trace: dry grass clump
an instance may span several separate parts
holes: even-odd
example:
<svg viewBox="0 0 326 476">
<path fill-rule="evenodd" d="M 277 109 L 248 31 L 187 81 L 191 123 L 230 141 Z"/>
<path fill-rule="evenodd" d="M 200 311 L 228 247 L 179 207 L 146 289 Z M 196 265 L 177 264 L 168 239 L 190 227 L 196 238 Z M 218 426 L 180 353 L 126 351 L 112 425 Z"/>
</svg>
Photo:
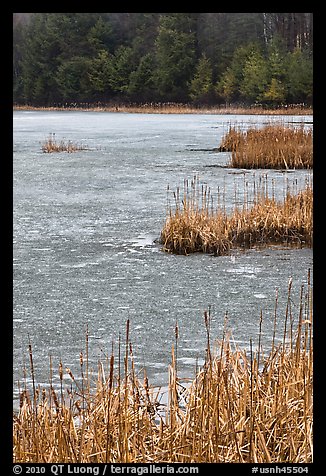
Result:
<svg viewBox="0 0 326 476">
<path fill-rule="evenodd" d="M 311 128 L 307 129 L 302 125 L 295 127 L 287 127 L 281 124 L 270 124 L 261 128 L 255 127 L 242 131 L 234 126 L 230 126 L 229 130 L 222 139 L 219 151 L 232 151 L 230 166 L 237 168 L 262 168 L 299 169 L 303 168 L 308 169 L 313 168 L 313 134 Z"/>
<path fill-rule="evenodd" d="M 287 306 L 285 312 L 283 338 L 277 343 L 275 332 L 278 309 L 276 299 L 273 342 L 269 352 L 263 351 L 262 340 L 263 317 L 261 313 L 257 350 L 253 349 L 252 339 L 247 350 L 236 347 L 226 327 L 215 351 L 211 348 L 210 334 L 211 320 L 210 312 L 205 311 L 204 319 L 207 336 L 206 363 L 197 372 L 192 384 L 185 387 L 177 374 L 177 357 L 172 347 L 172 360 L 168 370 L 168 405 L 160 405 L 159 391 L 149 385 L 146 373 L 142 382 L 135 370 L 128 320 L 124 352 L 119 344 L 118 362 L 113 352 L 106 365 L 99 362 L 95 382 L 91 377 L 87 360 L 80 354 L 81 375 L 78 379 L 66 368 L 72 384 L 66 385 L 61 361 L 59 365 L 60 386 L 55 390 L 51 377 L 49 388 L 41 390 L 36 384 L 31 345 L 29 349 L 33 391 L 31 396 L 26 387 L 21 393 L 20 411 L 14 416 L 13 431 L 13 459 L 15 463 L 91 463 L 207 462 L 308 463 L 312 460 L 313 380 L 312 289 L 309 276 L 307 290 L 302 284 L 296 324 L 293 314 L 291 290 L 292 280 L 289 281 Z M 180 329 L 176 323 L 176 346 Z"/>
<path fill-rule="evenodd" d="M 247 248 L 258 245 L 281 244 L 308 246 L 312 246 L 313 236 L 313 192 L 311 184 L 307 183 L 305 189 L 296 194 L 287 191 L 283 201 L 277 201 L 274 196 L 270 198 L 266 190 L 259 190 L 254 197 L 254 202 L 251 206 L 245 201 L 241 209 L 234 207 L 233 213 L 228 216 L 222 206 L 213 207 L 210 190 L 202 186 L 202 192 L 198 193 L 198 178 L 194 177 L 189 188 L 187 180 L 182 198 L 180 196 L 180 191 L 174 192 L 175 204 L 174 210 L 170 207 L 159 239 L 163 246 L 163 250 L 179 254 L 187 254 L 197 252 L 212 253 L 216 255 L 227 255 L 233 247 L 238 246 Z"/>
<path fill-rule="evenodd" d="M 59 365 L 60 388 L 56 390 L 51 379 L 49 390 L 36 388 L 31 346 L 29 346 L 31 372 L 33 383 L 33 396 L 30 396 L 26 387 L 21 393 L 19 414 L 14 416 L 14 461 L 19 462 L 59 462 L 63 463 L 98 462 L 129 462 L 146 461 L 154 450 L 154 437 L 159 431 L 154 422 L 157 405 L 153 390 L 149 387 L 146 375 L 142 384 L 135 371 L 131 344 L 129 340 L 129 321 L 128 319 L 126 337 L 124 363 L 119 359 L 123 352 L 119 343 L 118 364 L 113 353 L 107 363 L 108 373 L 103 362 L 99 362 L 96 378 L 90 374 L 88 359 L 84 360 L 84 354 L 80 353 L 80 367 L 81 375 L 78 379 L 69 368 L 64 369 L 71 379 L 71 385 L 64 386 L 65 377 L 62 362 Z M 86 355 L 88 355 L 88 336 L 86 336 Z"/>
<path fill-rule="evenodd" d="M 282 203 L 265 196 L 258 199 L 252 208 L 243 211 L 236 210 L 229 219 L 229 225 L 231 236 L 231 242 L 244 247 L 251 246 L 255 244 L 282 243 L 306 246 L 312 246 L 313 236 L 313 192 L 311 186 L 308 184 L 305 189 L 294 195 L 287 193 Z"/>
<path fill-rule="evenodd" d="M 44 153 L 65 152 L 71 153 L 74 152 L 87 149 L 87 147 L 85 146 L 74 143 L 70 140 L 66 141 L 62 140 L 59 143 L 55 138 L 55 133 L 50 133 L 48 138 L 46 140 L 42 145 L 42 150 Z"/>
<path fill-rule="evenodd" d="M 261 348 L 261 331 L 259 335 L 258 351 L 253 351 L 251 340 L 249 351 L 244 350 L 233 344 L 230 334 L 226 333 L 218 344 L 218 350 L 215 356 L 211 358 L 210 343 L 207 339 L 207 358 L 203 369 L 198 372 L 194 381 L 189 389 L 186 409 L 182 416 L 175 414 L 175 420 L 180 420 L 173 437 L 173 443 L 182 462 L 255 462 L 259 463 L 292 462 L 308 462 L 312 460 L 312 414 L 313 355 L 311 321 L 311 308 L 304 318 L 302 313 L 295 333 L 292 319 L 289 300 L 285 315 L 283 340 L 277 346 L 273 339 L 272 350 L 265 356 Z M 205 324 L 208 329 L 210 317 L 206 311 Z M 290 279 L 288 299 L 290 300 L 292 283 Z"/>
</svg>

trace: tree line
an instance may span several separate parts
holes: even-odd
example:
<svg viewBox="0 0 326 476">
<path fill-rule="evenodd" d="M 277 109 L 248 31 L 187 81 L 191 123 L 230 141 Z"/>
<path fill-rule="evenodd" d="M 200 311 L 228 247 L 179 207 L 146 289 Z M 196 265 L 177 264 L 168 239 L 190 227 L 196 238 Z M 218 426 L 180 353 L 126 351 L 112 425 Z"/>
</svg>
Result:
<svg viewBox="0 0 326 476">
<path fill-rule="evenodd" d="M 34 13 L 30 14 L 14 14 L 13 35 L 13 98 L 15 103 L 42 106 L 85 102 L 92 103 L 137 102 L 189 102 L 197 105 L 226 103 L 239 104 L 265 104 L 269 106 L 303 103 L 311 105 L 313 95 L 312 59 L 313 43 L 313 24 L 312 13 Z"/>
</svg>

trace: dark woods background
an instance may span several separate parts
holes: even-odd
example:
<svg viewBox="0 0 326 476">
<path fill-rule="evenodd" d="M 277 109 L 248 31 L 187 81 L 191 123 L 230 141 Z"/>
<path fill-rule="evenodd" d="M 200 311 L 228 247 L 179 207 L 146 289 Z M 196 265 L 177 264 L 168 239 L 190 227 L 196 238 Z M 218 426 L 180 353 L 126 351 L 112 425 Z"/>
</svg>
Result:
<svg viewBox="0 0 326 476">
<path fill-rule="evenodd" d="M 313 37 L 313 13 L 13 13 L 13 63 L 14 103 L 42 106 L 107 103 L 186 102 L 194 105 L 225 104 L 251 105 L 258 104 L 274 107 L 286 104 L 300 104 L 311 105 L 313 84 L 312 63 Z"/>
</svg>

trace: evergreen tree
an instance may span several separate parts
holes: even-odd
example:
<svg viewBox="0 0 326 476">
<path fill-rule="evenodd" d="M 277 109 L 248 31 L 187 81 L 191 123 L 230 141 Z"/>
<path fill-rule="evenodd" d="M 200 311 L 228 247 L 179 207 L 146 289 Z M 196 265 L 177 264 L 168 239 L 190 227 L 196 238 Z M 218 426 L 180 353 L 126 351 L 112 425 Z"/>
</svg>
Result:
<svg viewBox="0 0 326 476">
<path fill-rule="evenodd" d="M 259 102 L 264 99 L 264 94 L 268 84 L 268 66 L 267 62 L 261 53 L 257 48 L 254 48 L 246 60 L 243 67 L 243 77 L 242 81 L 240 85 L 240 91 L 242 96 L 244 100 Z"/>
<path fill-rule="evenodd" d="M 78 56 L 62 62 L 57 71 L 55 79 L 59 87 L 64 101 L 76 102 L 83 101 L 88 101 L 91 95 L 90 83 L 88 74 L 91 66 L 91 61 L 86 57 Z"/>
<path fill-rule="evenodd" d="M 110 49 L 113 43 L 112 36 L 113 36 L 112 32 L 112 28 L 109 22 L 107 21 L 102 16 L 97 19 L 95 24 L 88 30 L 87 35 L 87 42 L 93 49 L 95 54 L 101 50 Z"/>
<path fill-rule="evenodd" d="M 112 82 L 112 78 L 114 69 L 114 57 L 107 50 L 101 49 L 93 60 L 91 60 L 88 71 L 89 85 L 92 95 L 95 99 L 104 101 L 108 99 L 112 95 L 113 91 L 111 86 Z"/>
<path fill-rule="evenodd" d="M 267 49 L 268 75 L 270 79 L 262 98 L 265 101 L 271 105 L 276 105 L 285 102 L 287 93 L 287 70 L 288 66 L 287 55 L 284 42 L 280 37 L 276 36 L 268 43 Z"/>
<path fill-rule="evenodd" d="M 23 78 L 22 71 L 23 49 L 23 45 L 25 41 L 25 34 L 26 28 L 21 23 L 13 27 L 13 99 L 14 103 L 18 102 L 23 100 Z"/>
<path fill-rule="evenodd" d="M 285 102 L 286 94 L 286 90 L 284 85 L 281 81 L 277 80 L 274 76 L 274 78 L 272 78 L 269 85 L 262 96 L 263 101 L 273 106 L 280 104 Z"/>
<path fill-rule="evenodd" d="M 155 63 L 153 53 L 148 53 L 142 57 L 140 61 L 136 70 L 132 71 L 130 75 L 129 82 L 128 92 L 131 98 L 143 101 L 153 100 L 156 97 L 154 79 Z"/>
<path fill-rule="evenodd" d="M 101 14 L 97 13 L 52 13 L 48 15 L 46 27 L 48 31 L 52 31 L 55 38 L 59 45 L 60 51 L 58 56 L 61 61 L 69 60 L 74 57 L 80 57 L 84 56 L 90 58 L 92 57 L 97 47 L 103 47 L 103 42 L 107 42 L 107 36 L 111 35 L 109 27 L 104 32 L 103 24 L 101 29 Z"/>
<path fill-rule="evenodd" d="M 292 103 L 312 103 L 313 93 L 313 69 L 312 58 L 306 51 L 302 51 L 298 48 L 293 51 L 294 52 L 289 54 L 287 84 L 288 82 L 288 101 Z"/>
<path fill-rule="evenodd" d="M 190 94 L 191 99 L 199 103 L 209 102 L 213 99 L 214 95 L 213 78 L 213 73 L 211 63 L 204 53 L 201 58 L 200 58 L 196 67 L 194 78 L 191 80 L 189 88 Z"/>
<path fill-rule="evenodd" d="M 162 16 L 160 19 L 159 29 L 156 44 L 156 55 L 157 67 L 155 73 L 155 82 L 158 93 L 167 100 L 179 100 L 183 101 L 188 99 L 187 84 L 193 73 L 196 59 L 195 54 L 195 34 L 190 27 L 190 23 L 188 18 L 183 18 L 181 14 L 174 14 L 170 16 Z"/>
<path fill-rule="evenodd" d="M 55 79 L 56 70 L 59 64 L 58 55 L 60 52 L 59 40 L 54 30 L 50 28 L 49 19 L 49 14 L 36 14 L 32 17 L 30 25 L 26 33 L 22 47 L 22 59 L 21 63 L 22 83 L 22 95 L 27 102 L 32 102 L 37 105 L 45 105 L 56 101 L 60 96 Z"/>
<path fill-rule="evenodd" d="M 116 51 L 113 59 L 110 80 L 110 85 L 113 91 L 117 93 L 128 93 L 129 83 L 131 74 L 134 70 L 136 66 L 133 51 L 131 47 L 124 46 L 120 46 Z"/>
<path fill-rule="evenodd" d="M 225 71 L 221 76 L 216 86 L 216 92 L 228 103 L 233 101 L 238 102 L 241 98 L 241 86 L 243 82 L 244 74 L 244 67 L 247 60 L 250 55 L 255 47 L 254 45 L 250 43 L 246 46 L 242 46 L 235 50 L 232 60 L 229 67 Z"/>
</svg>

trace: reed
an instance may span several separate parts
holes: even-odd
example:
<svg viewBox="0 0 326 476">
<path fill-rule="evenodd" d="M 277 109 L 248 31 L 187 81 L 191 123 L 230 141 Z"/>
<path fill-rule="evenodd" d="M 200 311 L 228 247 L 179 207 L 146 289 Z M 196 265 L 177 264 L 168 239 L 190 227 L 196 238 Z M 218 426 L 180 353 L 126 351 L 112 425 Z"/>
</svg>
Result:
<svg viewBox="0 0 326 476">
<path fill-rule="evenodd" d="M 269 124 L 261 128 L 255 127 L 251 127 L 245 131 L 239 129 L 234 126 L 230 126 L 228 131 L 223 137 L 219 149 L 221 151 L 231 151 L 231 159 L 228 166 L 238 168 L 253 168 L 294 169 L 309 169 L 313 168 L 313 134 L 311 128 L 306 129 L 303 124 L 295 127 L 290 127 L 280 124 Z"/>
<path fill-rule="evenodd" d="M 62 140 L 58 142 L 55 137 L 55 133 L 50 133 L 48 138 L 43 142 L 42 146 L 42 150 L 44 153 L 65 152 L 71 153 L 82 150 L 87 150 L 87 147 L 83 145 L 77 144 L 69 140 L 67 141 Z"/>
<path fill-rule="evenodd" d="M 263 351 L 262 338 L 263 314 L 260 315 L 258 346 L 255 350 L 251 339 L 247 349 L 235 345 L 226 319 L 222 337 L 213 349 L 210 336 L 211 328 L 210 310 L 204 312 L 204 324 L 207 334 L 207 347 L 205 363 L 197 372 L 193 381 L 185 386 L 177 371 L 177 356 L 172 346 L 171 363 L 168 369 L 168 402 L 166 406 L 160 405 L 160 391 L 151 386 L 145 372 L 143 380 L 135 369 L 129 321 L 127 323 L 124 350 L 119 340 L 118 360 L 114 353 L 103 362 L 99 361 L 97 370 L 94 374 L 83 372 L 88 365 L 80 355 L 80 377 L 75 377 L 70 369 L 65 369 L 71 380 L 70 385 L 64 383 L 65 378 L 61 361 L 59 365 L 60 386 L 55 390 L 51 374 L 49 387 L 41 389 L 35 382 L 31 345 L 29 346 L 31 371 L 33 378 L 32 396 L 28 391 L 26 383 L 21 393 L 19 413 L 14 415 L 13 430 L 13 459 L 15 463 L 95 463 L 204 462 L 307 463 L 312 461 L 313 385 L 312 288 L 309 271 L 307 284 L 301 286 L 298 306 L 293 307 L 292 280 L 289 281 L 287 302 L 285 311 L 283 340 L 278 343 L 274 339 L 271 349 Z M 276 300 L 275 317 L 279 313 Z M 298 316 L 294 316 L 293 309 L 298 309 Z"/>
<path fill-rule="evenodd" d="M 268 196 L 268 185 L 266 181 L 264 188 L 255 185 L 254 191 L 253 205 L 249 205 L 248 194 L 241 208 L 235 206 L 231 214 L 227 214 L 219 196 L 217 200 L 218 206 L 213 205 L 213 197 L 209 188 L 199 184 L 198 177 L 194 177 L 190 186 L 186 180 L 182 195 L 179 189 L 173 193 L 174 201 L 174 208 L 169 205 L 166 220 L 161 231 L 160 240 L 164 251 L 172 252 L 178 254 L 187 254 L 197 252 L 211 253 L 217 255 L 226 255 L 235 247 L 249 248 L 255 246 L 265 246 L 271 244 L 281 244 L 305 246 L 312 246 L 313 238 L 313 192 L 311 184 L 307 181 L 305 189 L 297 193 L 292 193 L 288 189 L 282 201 L 278 201 L 274 196 Z"/>
<path fill-rule="evenodd" d="M 311 461 L 312 449 L 312 356 L 311 340 L 309 336 L 306 348 L 309 352 L 302 351 L 299 342 L 305 333 L 300 322 L 301 330 L 287 346 L 280 345 L 264 357 L 261 350 L 253 351 L 252 341 L 248 351 L 241 349 L 233 343 L 230 334 L 226 334 L 218 345 L 218 350 L 213 360 L 207 360 L 204 367 L 197 375 L 189 391 L 188 404 L 174 442 L 176 448 L 182 448 L 182 462 L 247 462 L 264 463 Z M 308 320 L 303 326 L 311 326 Z M 200 442 L 196 434 L 201 433 Z"/>
</svg>

